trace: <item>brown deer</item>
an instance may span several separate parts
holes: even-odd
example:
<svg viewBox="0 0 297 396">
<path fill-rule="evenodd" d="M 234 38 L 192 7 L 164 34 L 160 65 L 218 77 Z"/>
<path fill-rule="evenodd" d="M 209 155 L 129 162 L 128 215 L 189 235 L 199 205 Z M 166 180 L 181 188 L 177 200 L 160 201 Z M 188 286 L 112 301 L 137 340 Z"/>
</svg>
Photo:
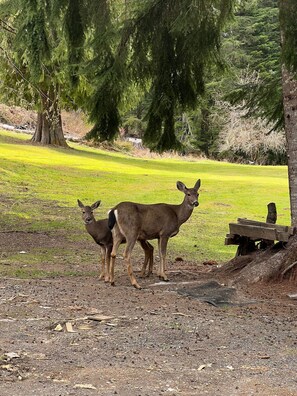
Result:
<svg viewBox="0 0 297 396">
<path fill-rule="evenodd" d="M 124 257 L 127 267 L 129 277 L 133 286 L 139 289 L 140 287 L 133 273 L 131 262 L 131 254 L 137 240 L 145 240 L 158 239 L 158 243 L 160 258 L 159 270 L 158 274 L 161 280 L 167 281 L 168 279 L 165 273 L 166 267 L 166 254 L 168 239 L 178 234 L 180 226 L 189 219 L 195 207 L 199 206 L 198 199 L 198 193 L 201 183 L 200 178 L 196 183 L 193 188 L 188 188 L 180 181 L 177 182 L 177 189 L 185 194 L 182 204 L 176 205 L 162 203 L 154 204 L 142 204 L 130 202 L 122 202 L 115 206 L 109 213 L 109 220 L 108 224 L 113 233 L 113 247 L 111 255 L 110 282 L 114 285 L 114 266 L 117 250 L 124 235 L 126 242 Z"/>
<path fill-rule="evenodd" d="M 102 255 L 101 262 L 101 268 L 100 280 L 103 279 L 107 282 L 110 280 L 110 263 L 111 253 L 113 245 L 113 240 L 112 233 L 108 225 L 108 219 L 96 220 L 94 216 L 93 211 L 98 208 L 101 202 L 100 200 L 96 202 L 90 206 L 86 206 L 78 199 L 78 205 L 82 210 L 82 218 L 84 222 L 86 230 L 92 237 L 96 243 L 100 246 Z M 140 275 L 145 277 L 147 265 L 149 267 L 147 275 L 148 276 L 152 273 L 153 263 L 153 252 L 154 248 L 150 243 L 144 240 L 139 241 L 143 249 L 145 254 L 145 258 L 143 266 Z M 122 239 L 120 243 L 124 243 L 125 239 L 122 235 Z"/>
</svg>

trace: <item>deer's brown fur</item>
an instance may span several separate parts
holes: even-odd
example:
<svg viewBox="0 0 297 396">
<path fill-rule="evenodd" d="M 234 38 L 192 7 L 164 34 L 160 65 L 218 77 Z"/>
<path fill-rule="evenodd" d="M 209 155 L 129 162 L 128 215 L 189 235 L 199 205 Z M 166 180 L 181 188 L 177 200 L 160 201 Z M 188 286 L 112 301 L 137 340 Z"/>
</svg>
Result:
<svg viewBox="0 0 297 396">
<path fill-rule="evenodd" d="M 82 211 L 82 218 L 84 222 L 86 230 L 92 237 L 96 243 L 100 246 L 101 250 L 101 268 L 100 279 L 104 279 L 107 283 L 110 279 L 110 267 L 111 253 L 113 245 L 113 238 L 112 233 L 108 225 L 108 219 L 96 220 L 93 213 L 94 210 L 99 207 L 101 201 L 97 201 L 90 206 L 85 206 L 78 198 L 77 202 Z M 147 266 L 149 266 L 147 276 L 148 276 L 152 273 L 153 263 L 153 252 L 154 248 L 149 242 L 141 240 L 139 242 L 143 249 L 145 254 L 145 258 L 143 266 L 141 272 L 141 276 L 145 276 Z M 125 239 L 122 235 L 120 244 L 125 242 Z"/>
<path fill-rule="evenodd" d="M 111 270 L 110 268 L 111 283 L 114 284 L 114 264 L 118 248 L 121 242 L 121 238 L 125 237 L 126 245 L 124 256 L 127 266 L 128 273 L 133 286 L 140 288 L 134 275 L 131 263 L 131 254 L 137 240 L 143 241 L 144 240 L 158 239 L 159 252 L 160 256 L 159 277 L 167 282 L 168 279 L 165 273 L 166 267 L 166 253 L 168 240 L 177 234 L 181 225 L 188 220 L 192 213 L 194 208 L 199 205 L 198 200 L 198 193 L 201 183 L 199 178 L 193 188 L 187 188 L 182 182 L 177 181 L 177 189 L 184 193 L 184 198 L 182 204 L 176 205 L 162 203 L 149 205 L 130 202 L 121 202 L 112 209 L 109 214 L 109 226 L 112 230 L 113 236 L 113 247 L 111 255 Z"/>
</svg>

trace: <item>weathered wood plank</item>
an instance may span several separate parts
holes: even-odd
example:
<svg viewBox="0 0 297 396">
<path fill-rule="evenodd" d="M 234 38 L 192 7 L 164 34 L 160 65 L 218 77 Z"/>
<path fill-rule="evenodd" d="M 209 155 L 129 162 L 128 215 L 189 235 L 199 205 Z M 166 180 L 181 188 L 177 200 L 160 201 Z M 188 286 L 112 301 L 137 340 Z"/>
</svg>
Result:
<svg viewBox="0 0 297 396">
<path fill-rule="evenodd" d="M 231 234 L 226 234 L 225 241 L 225 245 L 238 245 L 240 242 L 240 237 L 239 235 Z"/>
<path fill-rule="evenodd" d="M 253 225 L 249 225 L 236 223 L 229 223 L 230 233 L 248 237 L 253 239 L 255 240 L 260 239 L 277 240 L 277 236 L 276 231 L 274 228 L 261 227 Z M 279 237 L 282 237 L 281 233 Z"/>
<path fill-rule="evenodd" d="M 296 228 L 291 226 L 276 225 L 276 224 L 262 222 L 254 220 L 252 220 L 244 218 L 238 218 L 237 221 L 241 224 L 259 226 L 257 227 L 273 228 L 278 231 L 281 232 L 286 232 L 290 235 L 294 235 L 296 232 Z"/>
<path fill-rule="evenodd" d="M 292 235 L 288 233 L 284 232 L 276 231 L 276 236 L 277 236 L 276 240 L 283 242 L 288 242 L 289 239 Z"/>
<path fill-rule="evenodd" d="M 236 239 L 234 238 L 226 237 L 225 240 L 225 245 L 237 245 L 239 244 L 239 240 L 237 237 Z"/>
<path fill-rule="evenodd" d="M 238 218 L 236 223 L 229 223 L 230 233 L 227 234 L 225 240 L 225 245 L 238 245 L 236 256 L 249 254 L 257 249 L 262 250 L 274 245 L 274 241 L 288 242 L 289 238 L 297 232 L 297 227 L 278 225 L 275 224 L 277 217 L 276 205 L 272 202 L 267 205 L 268 211 L 266 222 L 262 222 L 245 218 Z M 256 245 L 257 240 L 260 242 Z"/>
</svg>

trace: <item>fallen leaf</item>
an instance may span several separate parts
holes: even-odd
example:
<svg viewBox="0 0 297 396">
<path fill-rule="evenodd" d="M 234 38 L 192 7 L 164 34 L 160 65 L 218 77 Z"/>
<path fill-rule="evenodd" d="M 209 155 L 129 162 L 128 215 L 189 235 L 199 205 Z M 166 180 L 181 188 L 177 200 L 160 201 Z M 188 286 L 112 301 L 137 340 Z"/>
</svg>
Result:
<svg viewBox="0 0 297 396">
<path fill-rule="evenodd" d="M 53 379 L 53 382 L 58 383 L 68 383 L 68 380 L 64 379 Z"/>
<path fill-rule="evenodd" d="M 70 333 L 75 333 L 75 331 L 74 331 L 71 323 L 70 322 L 66 322 L 65 327 L 66 325 L 66 331 Z"/>
<path fill-rule="evenodd" d="M 168 392 L 175 392 L 178 390 L 175 388 L 168 387 L 166 390 Z"/>
<path fill-rule="evenodd" d="M 1 368 L 9 371 L 13 371 L 13 366 L 11 364 L 7 364 L 5 365 L 1 365 Z"/>
<path fill-rule="evenodd" d="M 75 388 L 87 389 L 91 389 L 96 390 L 97 388 L 91 384 L 75 384 L 74 387 Z"/>
<path fill-rule="evenodd" d="M 193 317 L 190 315 L 179 312 L 175 312 L 171 314 L 173 315 L 177 315 L 187 317 Z"/>
<path fill-rule="evenodd" d="M 207 260 L 209 261 L 205 261 L 204 260 L 203 265 L 217 265 L 218 263 L 216 261 L 212 260 Z"/>
<path fill-rule="evenodd" d="M 87 325 L 79 325 L 77 328 L 80 330 L 90 330 L 94 328 L 92 325 L 91 325 L 85 324 Z"/>
<path fill-rule="evenodd" d="M 11 322 L 16 321 L 16 319 L 10 318 L 6 318 L 4 319 L 0 319 L 0 322 Z"/>
<path fill-rule="evenodd" d="M 288 294 L 288 297 L 292 299 L 297 299 L 297 294 Z"/>
<path fill-rule="evenodd" d="M 86 315 L 93 315 L 100 314 L 103 312 L 101 311 L 100 311 L 96 308 L 90 307 L 92 308 L 88 308 L 87 312 L 86 310 Z"/>
<path fill-rule="evenodd" d="M 20 358 L 20 355 L 18 353 L 12 352 L 7 353 L 3 354 L 8 358 L 11 359 L 16 358 Z"/>
<path fill-rule="evenodd" d="M 62 325 L 60 324 L 59 324 L 54 328 L 54 332 L 55 331 L 61 332 L 63 329 Z"/>
</svg>

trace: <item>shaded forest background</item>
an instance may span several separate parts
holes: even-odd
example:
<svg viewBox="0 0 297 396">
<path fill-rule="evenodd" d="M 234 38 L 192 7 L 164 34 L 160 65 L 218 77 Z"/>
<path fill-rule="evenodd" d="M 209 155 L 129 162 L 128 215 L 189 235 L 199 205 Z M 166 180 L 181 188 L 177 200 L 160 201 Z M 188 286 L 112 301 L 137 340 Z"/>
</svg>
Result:
<svg viewBox="0 0 297 396">
<path fill-rule="evenodd" d="M 237 162 L 265 164 L 286 164 L 286 158 L 281 88 L 280 36 L 278 3 L 274 0 L 256 0 L 248 2 L 239 2 L 235 7 L 235 16 L 227 21 L 221 35 L 222 45 L 220 61 L 206 68 L 203 77 L 203 93 L 192 108 L 182 109 L 177 105 L 174 116 L 174 128 L 179 147 L 172 146 L 183 154 L 195 154 L 215 159 L 222 159 Z M 39 21 L 48 24 L 43 13 L 37 14 L 32 5 L 26 15 L 24 24 L 16 10 L 13 18 L 1 19 L 1 29 L 4 34 L 1 41 L 0 101 L 10 106 L 17 105 L 41 113 L 39 98 L 51 97 L 51 117 L 59 122 L 60 117 L 59 106 L 63 109 L 77 111 L 81 120 L 81 130 L 85 132 L 85 127 L 89 127 L 88 139 L 103 141 L 111 137 L 93 133 L 94 117 L 91 112 L 102 111 L 90 104 L 95 98 L 93 84 L 102 85 L 107 84 L 110 100 L 119 101 L 117 97 L 118 93 L 109 90 L 108 78 L 116 85 L 122 85 L 118 75 L 113 69 L 111 75 L 103 78 L 103 69 L 111 68 L 116 56 L 112 52 L 119 40 L 115 32 L 115 18 L 117 18 L 117 32 L 121 29 L 124 21 L 132 18 L 133 2 L 119 2 L 114 2 L 114 9 L 105 11 L 97 22 L 97 29 L 102 29 L 95 38 L 86 38 L 85 44 L 89 49 L 87 62 L 81 67 L 80 63 L 83 42 L 72 53 L 67 46 L 67 40 L 80 39 L 79 26 L 72 27 L 72 38 L 64 34 L 65 25 L 57 25 L 56 29 L 44 38 L 43 51 L 51 57 L 47 64 L 43 64 L 42 71 L 38 70 L 40 59 L 33 59 L 35 67 L 28 76 L 28 55 L 20 55 L 21 49 L 26 43 L 21 41 L 20 36 L 22 29 L 28 29 Z M 151 101 L 154 87 L 146 83 L 125 85 L 126 92 L 119 106 L 120 114 L 115 116 L 120 118 L 118 133 L 111 140 L 124 135 L 143 139 L 149 148 L 156 149 L 153 142 L 144 135 L 148 126 Z M 94 42 L 100 36 L 102 40 L 108 38 L 101 67 L 101 73 L 94 73 L 98 60 L 94 50 L 103 43 Z M 0 10 L 2 15 L 10 9 L 4 1 Z M 38 119 L 37 114 L 32 126 L 37 129 Z M 53 78 L 49 88 L 45 87 L 49 78 Z M 40 56 L 40 49 L 36 45 L 36 57 Z M 75 2 L 73 2 L 74 9 L 67 11 L 75 13 Z M 83 28 L 84 20 L 77 23 Z M 33 35 L 38 33 L 35 27 L 32 31 Z M 61 34 L 59 40 L 53 36 Z M 28 49 L 33 43 L 27 43 Z M 108 15 L 113 10 L 114 16 Z M 69 67 L 68 58 L 72 60 Z M 68 18 L 71 22 L 71 15 L 66 16 Z"/>
</svg>

